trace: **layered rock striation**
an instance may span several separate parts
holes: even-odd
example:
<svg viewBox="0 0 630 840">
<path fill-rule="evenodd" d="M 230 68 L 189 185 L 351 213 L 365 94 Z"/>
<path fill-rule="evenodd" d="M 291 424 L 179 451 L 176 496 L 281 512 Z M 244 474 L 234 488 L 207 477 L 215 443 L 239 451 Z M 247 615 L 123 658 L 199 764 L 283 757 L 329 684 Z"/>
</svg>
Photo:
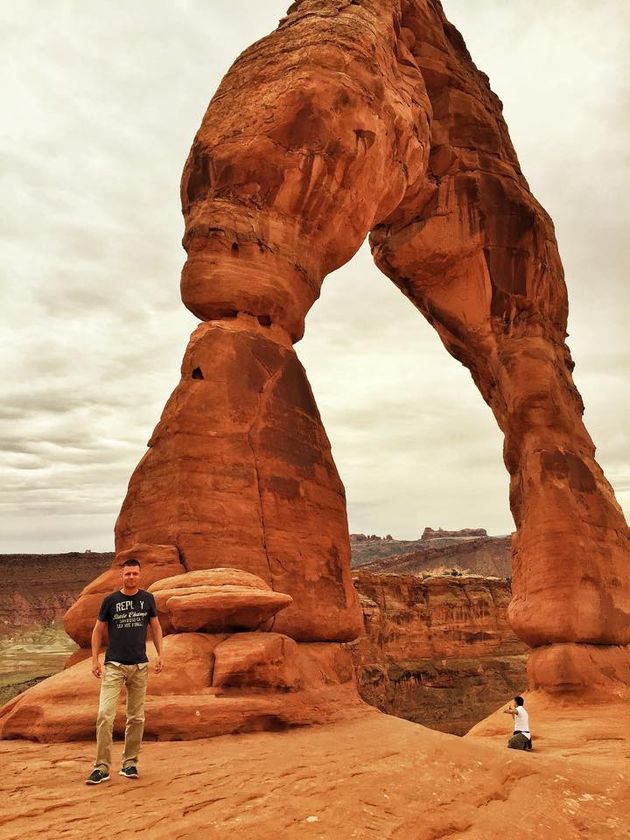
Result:
<svg viewBox="0 0 630 840">
<path fill-rule="evenodd" d="M 507 609 L 511 595 L 508 581 L 470 576 L 440 576 L 421 578 L 414 575 L 376 574 L 357 569 L 352 575 L 365 615 L 366 634 L 348 646 L 353 656 L 361 697 L 385 712 L 443 731 L 461 735 L 512 696 L 523 691 L 526 686 L 526 646 L 515 635 L 507 621 Z"/>
<path fill-rule="evenodd" d="M 401 553 L 391 554 L 381 551 L 379 546 L 361 545 L 353 554 L 353 564 L 355 568 L 377 573 L 394 574 L 415 574 L 437 570 L 453 570 L 459 572 L 465 571 L 484 576 L 493 576 L 504 579 L 511 578 L 512 573 L 511 554 L 512 539 L 508 536 L 502 537 L 437 538 L 401 546 Z"/>
<path fill-rule="evenodd" d="M 88 552 L 69 552 L 62 554 L 41 555 L 35 554 L 10 554 L 0 555 L 0 638 L 14 636 L 28 630 L 45 627 L 61 620 L 88 581 L 112 564 L 114 553 Z"/>
</svg>

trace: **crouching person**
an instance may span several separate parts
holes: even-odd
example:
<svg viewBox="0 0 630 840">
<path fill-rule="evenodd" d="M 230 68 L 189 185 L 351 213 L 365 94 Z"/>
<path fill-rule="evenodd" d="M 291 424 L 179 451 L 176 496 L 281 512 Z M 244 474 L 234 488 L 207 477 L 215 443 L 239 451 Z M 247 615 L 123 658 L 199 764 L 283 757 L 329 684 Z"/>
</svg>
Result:
<svg viewBox="0 0 630 840">
<path fill-rule="evenodd" d="M 92 659 L 92 673 L 97 679 L 102 677 L 97 726 L 97 753 L 93 771 L 85 782 L 94 785 L 109 780 L 113 726 L 121 690 L 124 685 L 127 692 L 125 739 L 120 775 L 132 779 L 138 778 L 137 764 L 144 728 L 144 711 L 148 672 L 148 658 L 146 652 L 147 627 L 149 627 L 157 653 L 155 670 L 158 674 L 163 669 L 162 652 L 162 635 L 153 594 L 138 588 L 140 576 L 140 563 L 134 559 L 127 559 L 122 566 L 122 588 L 103 599 L 91 639 Z M 109 639 L 103 670 L 98 662 L 104 629 L 107 625 Z"/>
<path fill-rule="evenodd" d="M 512 715 L 514 724 L 512 737 L 508 740 L 508 748 L 515 749 L 528 750 L 532 750 L 532 738 L 529 723 L 528 712 L 525 710 L 523 697 L 517 695 L 514 699 L 514 706 L 509 706 L 504 712 Z"/>
</svg>

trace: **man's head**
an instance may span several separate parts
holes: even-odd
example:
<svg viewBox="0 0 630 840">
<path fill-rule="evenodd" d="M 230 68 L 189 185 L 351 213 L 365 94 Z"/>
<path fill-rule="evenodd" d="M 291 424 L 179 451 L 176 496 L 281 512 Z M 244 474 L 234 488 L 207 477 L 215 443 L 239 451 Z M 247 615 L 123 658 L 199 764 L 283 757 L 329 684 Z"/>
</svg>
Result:
<svg viewBox="0 0 630 840">
<path fill-rule="evenodd" d="M 517 697 L 514 697 L 515 704 L 518 706 L 524 706 L 524 701 L 523 697 L 519 696 L 515 696 Z"/>
<path fill-rule="evenodd" d="M 140 576 L 141 567 L 139 561 L 134 558 L 128 558 L 122 565 L 122 570 L 123 588 L 126 590 L 137 590 Z"/>
</svg>

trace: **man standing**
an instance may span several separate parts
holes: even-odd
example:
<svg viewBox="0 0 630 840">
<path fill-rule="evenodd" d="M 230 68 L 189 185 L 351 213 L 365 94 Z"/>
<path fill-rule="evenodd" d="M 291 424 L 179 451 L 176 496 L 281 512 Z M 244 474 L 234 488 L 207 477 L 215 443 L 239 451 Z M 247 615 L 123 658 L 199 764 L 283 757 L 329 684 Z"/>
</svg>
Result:
<svg viewBox="0 0 630 840">
<path fill-rule="evenodd" d="M 94 770 L 86 780 L 87 784 L 95 785 L 109 779 L 113 725 L 120 693 L 123 684 L 127 690 L 125 742 L 120 775 L 133 779 L 138 778 L 137 764 L 144 728 L 144 709 L 148 671 L 146 648 L 147 625 L 150 629 L 157 654 L 155 670 L 158 674 L 163 669 L 162 652 L 162 635 L 153 594 L 139 588 L 140 564 L 137 559 L 128 559 L 122 565 L 122 588 L 106 597 L 102 602 L 91 640 L 92 660 L 92 673 L 97 678 L 102 678 L 97 725 L 97 753 Z M 106 625 L 109 639 L 103 671 L 99 662 L 99 654 Z"/>
</svg>

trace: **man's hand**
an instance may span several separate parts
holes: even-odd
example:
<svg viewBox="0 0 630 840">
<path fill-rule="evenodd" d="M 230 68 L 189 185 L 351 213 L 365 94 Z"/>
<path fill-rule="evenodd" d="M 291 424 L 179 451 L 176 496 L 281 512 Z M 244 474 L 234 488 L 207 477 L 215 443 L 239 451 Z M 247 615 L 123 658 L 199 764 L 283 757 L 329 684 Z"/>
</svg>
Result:
<svg viewBox="0 0 630 840">
<path fill-rule="evenodd" d="M 96 678 L 100 679 L 102 675 L 101 667 L 98 658 L 97 660 L 93 660 L 92 665 L 92 673 Z"/>
<path fill-rule="evenodd" d="M 164 665 L 163 660 L 161 656 L 156 657 L 155 667 L 155 671 L 156 673 L 160 673 L 163 669 Z"/>
</svg>

